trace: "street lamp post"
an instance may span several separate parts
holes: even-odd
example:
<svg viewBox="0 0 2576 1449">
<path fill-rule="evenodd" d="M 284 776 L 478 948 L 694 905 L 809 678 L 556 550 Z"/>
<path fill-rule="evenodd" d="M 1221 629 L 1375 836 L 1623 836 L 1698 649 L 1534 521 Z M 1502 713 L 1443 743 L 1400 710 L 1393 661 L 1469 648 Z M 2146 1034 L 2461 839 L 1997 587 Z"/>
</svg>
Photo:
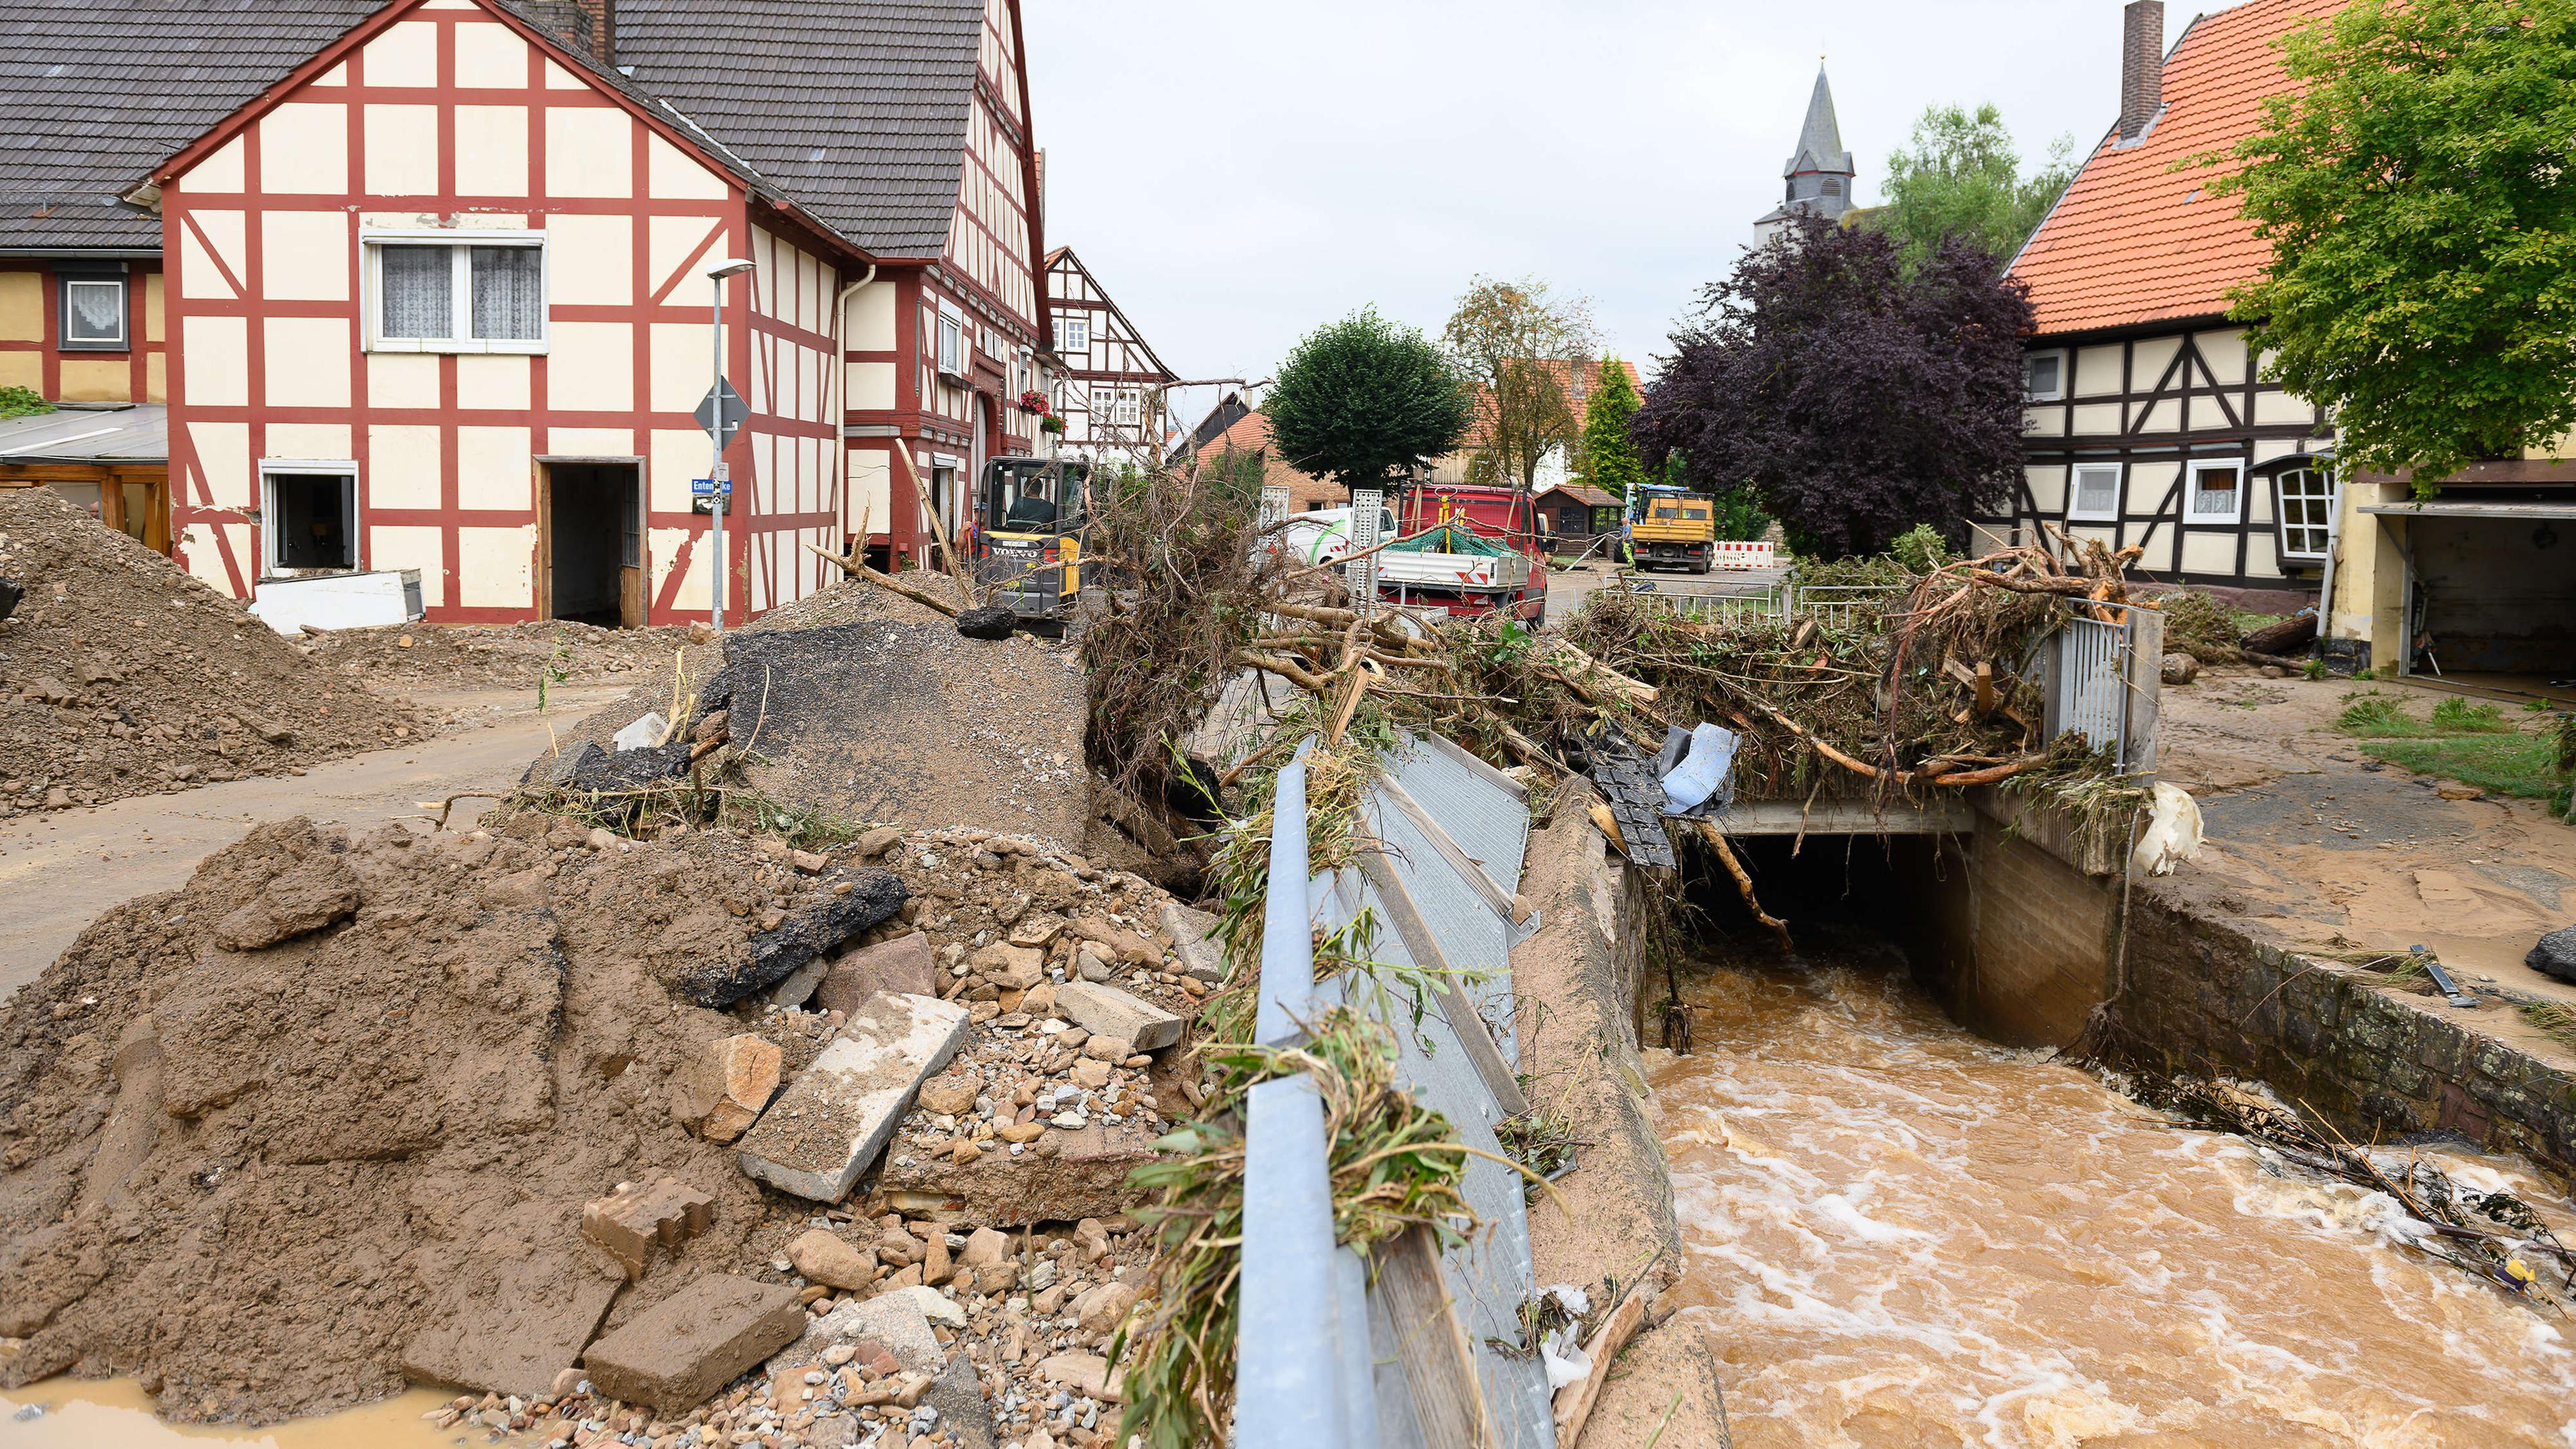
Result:
<svg viewBox="0 0 2576 1449">
<path fill-rule="evenodd" d="M 723 400 L 724 387 L 722 303 L 725 279 L 754 268 L 754 261 L 732 257 L 708 267 L 712 293 L 713 420 L 709 428 L 712 446 L 711 482 L 715 490 L 712 503 L 712 539 L 711 626 L 720 635 L 724 626 L 727 563 L 724 522 L 730 500 L 730 483 L 723 454 L 730 430 Z"/>
</svg>

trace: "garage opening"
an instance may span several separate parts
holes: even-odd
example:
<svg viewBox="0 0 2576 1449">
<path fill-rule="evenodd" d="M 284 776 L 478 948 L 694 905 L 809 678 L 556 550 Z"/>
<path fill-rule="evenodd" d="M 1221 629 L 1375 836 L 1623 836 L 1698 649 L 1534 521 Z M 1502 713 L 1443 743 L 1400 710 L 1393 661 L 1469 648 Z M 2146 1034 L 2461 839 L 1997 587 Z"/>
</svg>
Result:
<svg viewBox="0 0 2576 1449">
<path fill-rule="evenodd" d="M 547 464 L 546 548 L 548 616 L 609 627 L 639 627 L 643 621 L 642 550 L 642 499 L 638 465 L 630 462 L 581 462 Z"/>
<path fill-rule="evenodd" d="M 356 482 L 354 472 L 278 470 L 265 472 L 264 527 L 268 572 L 273 574 L 356 569 Z"/>
<path fill-rule="evenodd" d="M 2576 685 L 2576 507 L 2563 496 L 2546 500 L 2436 501 L 2405 520 L 2405 548 L 2410 563 L 2407 673 L 2536 697 L 2565 698 Z"/>
</svg>

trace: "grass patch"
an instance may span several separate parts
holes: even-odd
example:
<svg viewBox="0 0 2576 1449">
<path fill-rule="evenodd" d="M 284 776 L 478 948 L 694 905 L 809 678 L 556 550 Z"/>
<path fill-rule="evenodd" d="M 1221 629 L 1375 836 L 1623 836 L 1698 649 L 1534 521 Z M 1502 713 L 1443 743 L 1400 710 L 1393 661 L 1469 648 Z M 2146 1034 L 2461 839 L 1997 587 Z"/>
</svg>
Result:
<svg viewBox="0 0 2576 1449">
<path fill-rule="evenodd" d="M 2366 738 L 2412 738 L 2428 736 L 2434 732 L 2427 723 L 2407 713 L 2394 697 L 2367 694 L 2352 698 L 2338 718 L 2338 724 L 2345 732 Z"/>
<path fill-rule="evenodd" d="M 2475 702 L 2459 697 L 2450 697 L 2437 702 L 2432 710 L 2431 721 L 2435 734 L 2492 734 L 2513 732 L 2515 727 L 2504 719 L 2500 707 L 2493 703 Z"/>
<path fill-rule="evenodd" d="M 2363 752 L 2420 773 L 2444 777 L 2504 795 L 2550 800 L 2562 786 L 2555 767 L 2552 742 L 2532 735 L 2508 734 L 2414 739 L 2394 738 L 2374 740 L 2361 745 Z"/>
<path fill-rule="evenodd" d="M 2519 1007 L 2518 1013 L 2525 1022 L 2539 1029 L 2564 1046 L 2576 1047 L 2576 1008 L 2563 1003 L 2530 1002 Z"/>
</svg>

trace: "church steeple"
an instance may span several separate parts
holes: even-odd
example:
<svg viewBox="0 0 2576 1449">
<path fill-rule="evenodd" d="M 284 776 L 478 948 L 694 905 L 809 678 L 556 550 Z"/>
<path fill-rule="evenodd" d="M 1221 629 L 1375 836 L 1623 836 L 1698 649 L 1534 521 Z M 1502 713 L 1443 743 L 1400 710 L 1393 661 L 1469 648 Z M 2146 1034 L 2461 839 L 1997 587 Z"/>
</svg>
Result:
<svg viewBox="0 0 2576 1449">
<path fill-rule="evenodd" d="M 1843 148 L 1828 78 L 1821 61 L 1795 151 L 1784 167 L 1784 204 L 1756 222 L 1757 231 L 1765 236 L 1786 226 L 1793 214 L 1810 214 L 1837 221 L 1850 209 L 1857 172 L 1852 154 Z"/>
</svg>

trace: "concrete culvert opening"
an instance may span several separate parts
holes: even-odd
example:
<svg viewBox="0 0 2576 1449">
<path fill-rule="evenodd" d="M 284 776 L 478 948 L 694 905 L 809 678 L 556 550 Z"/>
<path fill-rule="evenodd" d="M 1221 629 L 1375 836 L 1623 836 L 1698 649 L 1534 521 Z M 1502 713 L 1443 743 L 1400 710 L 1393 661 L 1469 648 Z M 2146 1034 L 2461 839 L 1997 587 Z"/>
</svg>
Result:
<svg viewBox="0 0 2576 1449">
<path fill-rule="evenodd" d="M 2370 1191 L 2301 1172 L 2241 1137 L 2192 1130 L 2130 1099 L 2110 1079 L 2014 1041 L 2010 992 L 2046 989 L 2024 965 L 2056 951 L 2060 981 L 2102 977 L 2104 959 L 2051 945 L 2095 934 L 2086 892 L 2117 904 L 2119 879 L 2044 878 L 2026 854 L 2039 847 L 1981 823 L 1962 835 L 1746 837 L 1729 842 L 1766 911 L 1788 922 L 1795 950 L 1785 952 L 1708 849 L 1688 846 L 1674 882 L 1669 984 L 1690 1024 L 1690 1052 L 1648 1051 L 1646 1063 L 1686 1255 L 1676 1298 L 1719 1350 L 1738 1443 L 1807 1443 L 1843 1436 L 1972 1439 L 2000 1412 L 2028 1425 L 2149 1426 L 2197 1442 L 2236 1442 L 2252 1427 L 2359 1412 L 2394 1383 L 2468 1384 L 2411 1400 L 2434 1423 L 2553 1422 L 2564 1371 L 2531 1348 L 2532 1307 L 2380 1235 Z M 2435 1305 L 2458 1319 L 2473 1376 L 2442 1372 L 2447 1350 L 2391 1305 Z M 1643 985 L 1647 1042 L 1668 983 L 1659 959 Z M 1858 1399 L 1816 1390 L 1827 1381 L 1915 1385 Z M 2538 1182 L 2515 1178 L 2527 1201 L 2546 1201 Z M 2434 1160 L 2499 1161 L 2425 1148 Z"/>
</svg>

